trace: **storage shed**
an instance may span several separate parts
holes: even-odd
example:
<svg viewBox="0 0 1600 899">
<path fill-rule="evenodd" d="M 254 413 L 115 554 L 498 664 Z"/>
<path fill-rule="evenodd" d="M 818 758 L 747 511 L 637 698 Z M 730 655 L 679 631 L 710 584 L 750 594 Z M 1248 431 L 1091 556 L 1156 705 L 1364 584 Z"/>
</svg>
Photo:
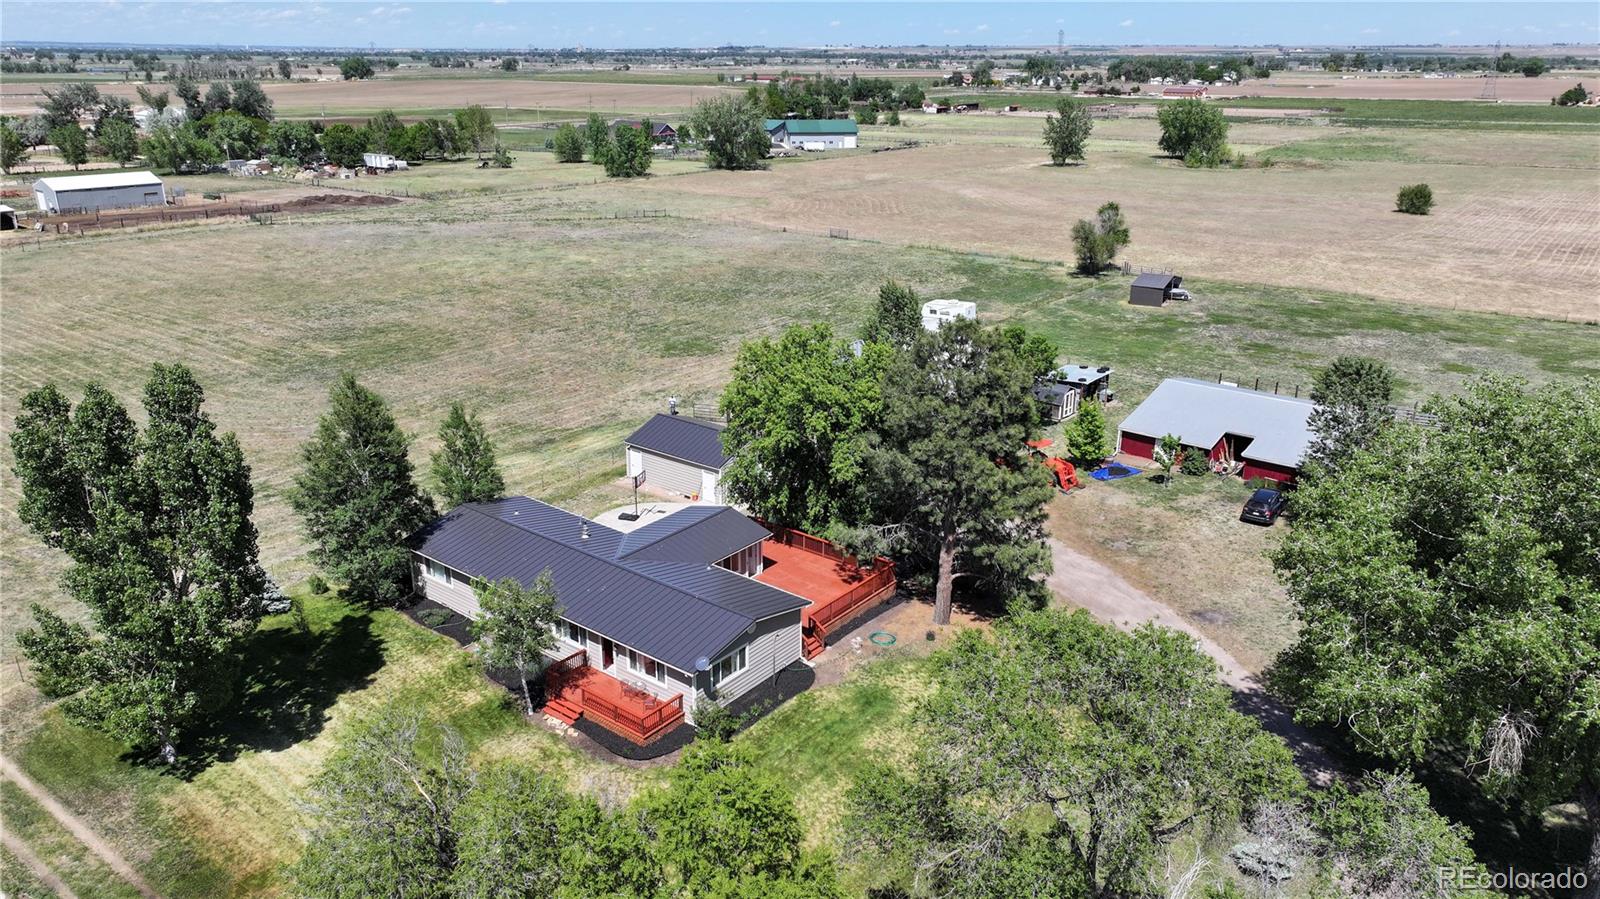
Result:
<svg viewBox="0 0 1600 899">
<path fill-rule="evenodd" d="M 656 414 L 625 440 L 627 474 L 631 477 L 645 475 L 644 484 L 658 491 L 711 502 L 721 502 L 720 479 L 731 459 L 723 452 L 721 438 L 723 426 L 718 423 L 675 414 Z"/>
<path fill-rule="evenodd" d="M 18 226 L 18 221 L 16 211 L 11 207 L 7 205 L 0 205 L 0 231 L 7 230 L 15 230 Z"/>
<path fill-rule="evenodd" d="M 167 199 L 163 182 L 150 171 L 39 178 L 34 183 L 33 191 L 37 208 L 42 212 L 57 214 L 73 212 L 91 212 L 107 209 L 165 205 Z"/>
<path fill-rule="evenodd" d="M 1093 367 L 1082 365 L 1068 364 L 1037 380 L 1032 390 L 1032 398 L 1041 406 L 1041 414 L 1046 422 L 1057 423 L 1075 416 L 1085 401 L 1108 401 L 1110 396 L 1109 386 L 1112 369 L 1107 366 Z"/>
<path fill-rule="evenodd" d="M 1136 278 L 1130 288 L 1130 304 L 1159 307 L 1171 298 L 1171 292 L 1182 284 L 1181 276 L 1164 273 L 1143 273 Z"/>
<path fill-rule="evenodd" d="M 1152 458 L 1161 438 L 1169 433 L 1178 437 L 1186 448 L 1205 453 L 1212 462 L 1230 466 L 1244 479 L 1261 478 L 1286 484 L 1294 482 L 1313 436 L 1307 420 L 1315 406 L 1308 400 L 1252 390 L 1231 385 L 1184 378 L 1170 378 L 1162 382 L 1120 425 L 1117 444 L 1118 452 L 1141 458 Z"/>
</svg>

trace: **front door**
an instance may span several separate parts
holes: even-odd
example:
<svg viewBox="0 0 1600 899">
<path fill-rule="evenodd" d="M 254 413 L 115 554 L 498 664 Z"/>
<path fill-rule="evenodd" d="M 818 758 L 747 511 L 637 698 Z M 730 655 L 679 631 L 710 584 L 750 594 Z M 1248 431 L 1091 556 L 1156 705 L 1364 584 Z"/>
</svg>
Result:
<svg viewBox="0 0 1600 899">
<path fill-rule="evenodd" d="M 602 670 L 608 670 L 612 667 L 614 658 L 614 645 L 612 641 L 607 638 L 602 637 L 600 643 L 601 643 L 602 663 Z"/>
</svg>

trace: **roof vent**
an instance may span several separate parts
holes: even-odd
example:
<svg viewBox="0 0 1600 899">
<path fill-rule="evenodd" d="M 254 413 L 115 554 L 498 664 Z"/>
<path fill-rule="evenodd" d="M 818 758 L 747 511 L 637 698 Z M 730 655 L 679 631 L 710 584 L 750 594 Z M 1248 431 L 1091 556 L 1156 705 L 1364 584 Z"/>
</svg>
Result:
<svg viewBox="0 0 1600 899">
<path fill-rule="evenodd" d="M 589 525 L 587 521 L 584 521 L 581 528 L 580 539 L 586 540 L 590 538 L 589 529 Z"/>
<path fill-rule="evenodd" d="M 1109 372 L 1110 368 L 1107 366 L 1101 366 L 1096 369 L 1097 373 L 1102 373 Z"/>
</svg>

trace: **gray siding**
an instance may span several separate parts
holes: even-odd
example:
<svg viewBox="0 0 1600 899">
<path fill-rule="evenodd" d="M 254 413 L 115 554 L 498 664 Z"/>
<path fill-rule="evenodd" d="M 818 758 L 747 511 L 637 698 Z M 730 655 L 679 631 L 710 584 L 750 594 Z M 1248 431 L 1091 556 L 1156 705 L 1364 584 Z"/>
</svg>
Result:
<svg viewBox="0 0 1600 899">
<path fill-rule="evenodd" d="M 453 576 L 450 584 L 430 576 L 421 557 L 413 553 L 413 582 L 419 594 L 470 618 L 478 619 L 481 610 L 475 594 L 466 578 Z"/>
<path fill-rule="evenodd" d="M 146 185 L 66 191 L 55 191 L 46 185 L 36 184 L 35 193 L 41 209 L 52 212 L 92 211 L 107 209 L 165 205 L 164 187 L 160 185 Z"/>
<path fill-rule="evenodd" d="M 755 633 L 746 644 L 746 668 L 724 680 L 715 689 L 715 701 L 724 706 L 757 686 L 802 657 L 801 614 L 798 610 L 769 618 L 759 622 Z M 699 676 L 704 681 L 702 689 L 709 686 L 710 678 L 708 673 Z"/>
<path fill-rule="evenodd" d="M 702 469 L 645 450 L 642 454 L 643 468 L 646 474 L 646 484 L 657 489 L 685 496 L 695 496 L 701 494 L 703 488 Z"/>
<path fill-rule="evenodd" d="M 692 682 L 686 683 L 680 674 L 667 665 L 667 675 L 664 683 L 646 675 L 641 660 L 641 670 L 637 672 L 629 670 L 626 658 L 626 646 L 615 642 L 614 661 L 610 668 L 602 668 L 603 656 L 601 635 L 589 630 L 587 643 L 582 645 L 569 641 L 564 632 L 557 635 L 555 648 L 548 654 L 551 661 L 560 660 L 580 649 L 586 649 L 588 665 L 620 681 L 643 690 L 663 700 L 669 700 L 675 696 L 683 695 L 683 707 L 686 720 L 693 722 L 694 688 Z"/>
</svg>

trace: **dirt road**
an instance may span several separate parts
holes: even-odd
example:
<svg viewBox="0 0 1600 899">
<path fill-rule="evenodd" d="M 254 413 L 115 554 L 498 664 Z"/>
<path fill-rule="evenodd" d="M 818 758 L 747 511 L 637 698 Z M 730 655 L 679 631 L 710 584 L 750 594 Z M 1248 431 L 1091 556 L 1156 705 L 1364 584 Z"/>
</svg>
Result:
<svg viewBox="0 0 1600 899">
<path fill-rule="evenodd" d="M 87 847 L 120 877 L 149 899 L 159 899 L 159 895 L 120 854 L 116 849 L 47 791 L 29 777 L 8 758 L 0 755 L 0 775 L 14 783 L 32 798 L 77 839 Z"/>
<path fill-rule="evenodd" d="M 1268 693 L 1234 657 L 1179 614 L 1127 582 L 1111 568 L 1053 539 L 1049 539 L 1054 569 L 1047 582 L 1054 593 L 1068 603 L 1085 609 L 1097 618 L 1129 631 L 1149 621 L 1193 636 L 1202 651 L 1220 665 L 1222 681 L 1233 690 L 1238 710 L 1257 718 L 1265 729 L 1283 739 L 1293 752 L 1300 767 L 1312 781 L 1324 786 L 1343 770 L 1341 764 L 1328 753 L 1309 730 L 1293 722 L 1291 711 Z"/>
<path fill-rule="evenodd" d="M 23 842 L 12 833 L 8 831 L 0 834 L 0 844 L 21 862 L 37 880 L 57 895 L 61 899 L 76 899 L 76 895 L 58 875 Z"/>
</svg>

